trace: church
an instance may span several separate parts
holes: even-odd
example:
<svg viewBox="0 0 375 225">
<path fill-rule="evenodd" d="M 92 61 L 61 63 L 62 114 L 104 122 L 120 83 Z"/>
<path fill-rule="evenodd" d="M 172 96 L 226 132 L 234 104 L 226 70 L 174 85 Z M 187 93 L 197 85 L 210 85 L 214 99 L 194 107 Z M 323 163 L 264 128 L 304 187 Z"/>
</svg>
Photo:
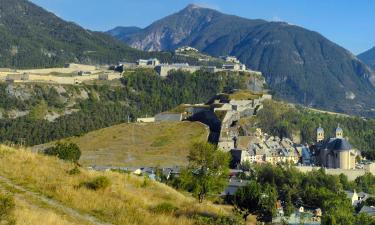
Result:
<svg viewBox="0 0 375 225">
<path fill-rule="evenodd" d="M 317 163 L 326 168 L 349 169 L 355 169 L 355 163 L 357 152 L 343 135 L 343 129 L 338 125 L 335 132 L 336 136 L 335 138 L 331 138 L 325 139 L 324 130 L 320 125 L 317 131 L 317 143 L 313 146 L 312 146 L 315 151 L 316 155 Z"/>
</svg>

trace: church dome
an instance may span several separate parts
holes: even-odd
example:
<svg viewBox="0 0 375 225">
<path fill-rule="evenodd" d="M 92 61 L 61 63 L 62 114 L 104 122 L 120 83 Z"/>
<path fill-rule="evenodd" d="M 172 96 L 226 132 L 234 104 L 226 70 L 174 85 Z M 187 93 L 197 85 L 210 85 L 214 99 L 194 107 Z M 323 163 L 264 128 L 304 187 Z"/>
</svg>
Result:
<svg viewBox="0 0 375 225">
<path fill-rule="evenodd" d="M 326 147 L 327 149 L 339 152 L 340 151 L 345 151 L 352 150 L 353 148 L 349 142 L 345 139 L 335 138 L 336 139 L 331 139 L 328 143 Z"/>
</svg>

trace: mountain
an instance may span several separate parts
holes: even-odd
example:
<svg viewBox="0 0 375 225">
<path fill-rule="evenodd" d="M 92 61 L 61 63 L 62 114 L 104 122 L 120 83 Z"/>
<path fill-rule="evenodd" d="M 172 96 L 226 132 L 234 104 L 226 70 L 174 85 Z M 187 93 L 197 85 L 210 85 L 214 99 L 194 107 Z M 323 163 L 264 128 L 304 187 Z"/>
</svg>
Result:
<svg viewBox="0 0 375 225">
<path fill-rule="evenodd" d="M 229 55 L 235 55 L 251 69 L 263 71 L 268 83 L 278 98 L 308 106 L 349 113 L 366 114 L 375 106 L 374 72 L 347 50 L 330 41 L 316 32 L 283 22 L 269 22 L 262 20 L 251 20 L 231 15 L 227 15 L 214 10 L 194 5 L 190 5 L 179 12 L 157 21 L 145 28 L 132 33 L 125 33 L 123 37 L 118 39 L 123 40 L 132 47 L 148 51 L 163 50 L 173 50 L 181 46 L 188 45 L 196 48 L 203 52 L 214 56 Z"/>
<path fill-rule="evenodd" d="M 370 49 L 367 51 L 358 55 L 359 60 L 360 59 L 372 68 L 375 69 L 375 47 L 371 48 L 373 49 Z"/>
<path fill-rule="evenodd" d="M 0 0 L 0 67 L 41 67 L 61 65 L 68 62 L 97 63 L 112 63 L 124 58 L 129 58 L 140 51 L 132 49 L 104 33 L 87 30 L 71 22 L 67 22 L 62 19 L 27 0 Z"/>
<path fill-rule="evenodd" d="M 106 32 L 108 34 L 120 40 L 125 42 L 126 41 L 128 36 L 132 35 L 142 30 L 141 28 L 132 26 L 133 27 L 122 27 L 120 26 Z"/>
</svg>

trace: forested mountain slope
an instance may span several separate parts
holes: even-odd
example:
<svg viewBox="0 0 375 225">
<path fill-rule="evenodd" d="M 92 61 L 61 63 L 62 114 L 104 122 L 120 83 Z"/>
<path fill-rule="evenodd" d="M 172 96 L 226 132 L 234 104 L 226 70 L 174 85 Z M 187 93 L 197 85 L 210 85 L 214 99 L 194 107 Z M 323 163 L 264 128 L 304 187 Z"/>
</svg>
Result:
<svg viewBox="0 0 375 225">
<path fill-rule="evenodd" d="M 163 62 L 188 62 L 191 64 L 198 64 L 197 60 L 193 60 L 186 57 L 177 56 L 171 53 L 163 52 L 144 52 L 134 49 L 104 33 L 87 30 L 72 22 L 67 22 L 29 1 L 25 0 L 0 0 L 0 68 L 5 67 L 10 67 L 15 69 L 24 68 L 40 68 L 61 66 L 67 63 L 75 62 L 89 64 L 113 64 L 122 61 L 134 62 L 140 58 L 156 57 Z"/>
</svg>

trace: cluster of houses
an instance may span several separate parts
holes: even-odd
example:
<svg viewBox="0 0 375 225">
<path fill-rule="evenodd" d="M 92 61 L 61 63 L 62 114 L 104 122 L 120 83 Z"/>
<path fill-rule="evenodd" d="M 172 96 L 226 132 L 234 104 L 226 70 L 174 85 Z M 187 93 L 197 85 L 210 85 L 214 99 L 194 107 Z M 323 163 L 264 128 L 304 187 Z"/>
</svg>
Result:
<svg viewBox="0 0 375 225">
<path fill-rule="evenodd" d="M 236 148 L 231 150 L 231 153 L 236 164 L 237 163 L 249 162 L 252 163 L 262 163 L 266 162 L 274 165 L 278 163 L 286 163 L 297 164 L 300 160 L 300 152 L 303 148 L 297 148 L 294 143 L 290 139 L 286 138 L 281 139 L 278 137 L 271 136 L 265 133 L 262 133 L 261 129 L 258 128 L 255 135 L 251 136 L 242 136 L 238 137 L 236 144 Z"/>
<path fill-rule="evenodd" d="M 234 140 L 234 147 L 230 149 L 236 164 L 240 164 L 245 162 L 256 163 L 260 163 L 267 162 L 273 164 L 283 163 L 287 162 L 291 164 L 305 166 L 320 166 L 326 168 L 346 170 L 352 170 L 356 168 L 356 157 L 360 155 L 360 152 L 352 147 L 348 140 L 343 135 L 343 129 L 338 125 L 335 138 L 324 139 L 324 129 L 320 127 L 317 130 L 317 139 L 316 143 L 310 146 L 298 144 L 287 138 L 281 138 L 272 136 L 262 132 L 261 129 L 257 128 L 255 133 L 249 136 L 235 136 L 231 138 Z"/>
</svg>

